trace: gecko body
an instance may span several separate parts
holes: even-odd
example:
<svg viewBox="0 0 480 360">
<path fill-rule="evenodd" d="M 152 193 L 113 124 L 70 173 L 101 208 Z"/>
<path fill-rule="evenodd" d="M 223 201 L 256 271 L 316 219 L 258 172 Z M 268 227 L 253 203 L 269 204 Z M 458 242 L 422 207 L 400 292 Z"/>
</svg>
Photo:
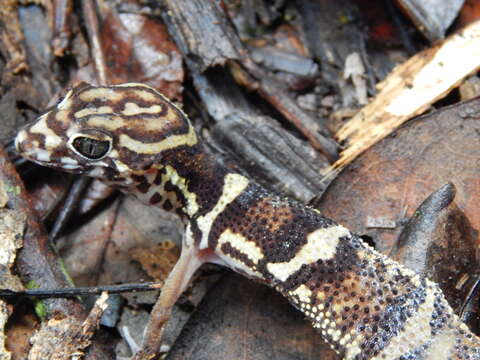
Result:
<svg viewBox="0 0 480 360">
<path fill-rule="evenodd" d="M 146 85 L 132 83 L 98 88 L 84 83 L 71 90 L 57 106 L 22 129 L 16 137 L 16 148 L 21 155 L 42 165 L 99 178 L 146 203 L 180 214 L 186 226 L 181 258 L 166 285 L 174 289 L 170 299 L 162 304 L 166 309 L 178 298 L 194 271 L 205 262 L 217 263 L 274 288 L 305 314 L 333 349 L 345 359 L 426 359 L 480 359 L 480 341 L 455 315 L 437 285 L 374 250 L 356 235 L 314 209 L 293 200 L 273 194 L 251 180 L 220 165 L 205 152 L 187 116 L 161 94 Z"/>
</svg>

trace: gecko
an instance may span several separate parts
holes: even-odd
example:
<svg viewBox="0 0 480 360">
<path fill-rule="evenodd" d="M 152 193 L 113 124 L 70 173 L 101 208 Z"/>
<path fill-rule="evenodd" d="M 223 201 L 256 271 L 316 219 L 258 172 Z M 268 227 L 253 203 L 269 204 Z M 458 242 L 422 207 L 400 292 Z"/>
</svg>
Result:
<svg viewBox="0 0 480 360">
<path fill-rule="evenodd" d="M 347 360 L 480 359 L 480 340 L 453 312 L 438 285 L 376 251 L 357 235 L 315 209 L 287 197 L 272 193 L 250 179 L 223 166 L 206 152 L 190 121 L 183 111 L 155 89 L 141 83 L 129 83 L 112 86 L 97 86 L 81 83 L 70 90 L 58 104 L 34 121 L 25 125 L 17 134 L 15 144 L 19 155 L 44 166 L 98 178 L 147 204 L 177 213 L 185 224 L 181 256 L 166 281 L 156 306 L 162 315 L 160 325 L 166 321 L 176 300 L 186 288 L 194 272 L 206 262 L 223 265 L 238 273 L 276 289 L 307 317 L 334 351 Z M 151 354 L 159 350 L 149 348 Z"/>
</svg>

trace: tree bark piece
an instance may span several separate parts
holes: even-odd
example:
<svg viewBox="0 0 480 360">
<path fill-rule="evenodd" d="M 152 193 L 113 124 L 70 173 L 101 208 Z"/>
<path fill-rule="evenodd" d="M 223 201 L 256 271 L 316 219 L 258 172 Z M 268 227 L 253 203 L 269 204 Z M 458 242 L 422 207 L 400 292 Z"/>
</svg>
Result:
<svg viewBox="0 0 480 360">
<path fill-rule="evenodd" d="M 48 238 L 32 207 L 25 189 L 12 164 L 7 161 L 4 151 L 0 149 L 0 179 L 5 185 L 9 199 L 10 207 L 27 218 L 26 230 L 24 236 L 24 246 L 17 259 L 17 269 L 24 283 L 31 287 L 54 288 L 65 287 L 69 285 L 66 274 L 56 255 L 48 245 Z M 47 320 L 55 318 L 55 324 L 64 329 L 74 327 L 82 323 L 86 315 L 84 308 L 77 300 L 69 299 L 49 299 L 37 304 L 37 313 L 44 316 Z M 106 353 L 94 344 L 86 359 L 108 359 Z M 36 339 L 38 347 L 47 348 L 47 338 L 42 335 L 41 329 Z M 51 332 L 45 320 L 45 326 L 41 328 L 45 329 L 47 334 Z"/>
<path fill-rule="evenodd" d="M 348 164 L 361 153 L 380 140 L 388 135 L 404 122 L 428 109 L 432 103 L 441 98 L 460 83 L 465 77 L 479 69 L 480 65 L 480 20 L 468 26 L 458 33 L 448 38 L 441 44 L 417 54 L 401 65 L 395 68 L 389 76 L 378 86 L 381 90 L 374 100 L 364 108 L 341 128 L 336 135 L 339 140 L 348 142 L 347 146 L 339 159 L 332 168 L 342 167 Z"/>
<path fill-rule="evenodd" d="M 310 116 L 297 105 L 282 84 L 269 78 L 267 74 L 254 64 L 249 55 L 247 50 L 242 44 L 232 26 L 227 22 L 226 17 L 219 5 L 215 1 L 209 0 L 190 1 L 182 0 L 166 0 L 165 4 L 167 9 L 163 14 L 163 18 L 172 36 L 183 54 L 187 64 L 193 74 L 202 74 L 216 65 L 231 64 L 232 72 L 238 74 L 245 81 L 241 83 L 250 89 L 255 90 L 283 115 L 287 119 L 307 138 L 312 146 L 323 153 L 333 162 L 337 157 L 337 145 L 333 139 L 328 136 L 329 132 L 315 119 Z"/>
<path fill-rule="evenodd" d="M 339 356 L 333 352 L 304 318 L 302 314 L 293 308 L 286 299 L 272 289 L 248 280 L 237 274 L 230 273 L 225 275 L 218 283 L 206 296 L 187 323 L 176 342 L 167 356 L 166 360 L 222 360 L 226 359 L 285 360 L 340 360 Z"/>
<path fill-rule="evenodd" d="M 433 42 L 443 38 L 445 32 L 455 19 L 465 0 L 451 0 L 447 1 L 441 0 L 396 0 L 398 4 L 404 11 L 426 38 Z"/>
</svg>

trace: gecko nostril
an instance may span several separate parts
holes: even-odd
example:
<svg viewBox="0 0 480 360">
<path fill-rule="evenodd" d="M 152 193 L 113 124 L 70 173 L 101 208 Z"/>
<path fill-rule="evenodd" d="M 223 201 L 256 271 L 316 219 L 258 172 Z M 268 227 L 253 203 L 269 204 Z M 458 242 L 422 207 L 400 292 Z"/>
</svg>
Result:
<svg viewBox="0 0 480 360">
<path fill-rule="evenodd" d="M 15 139 L 15 148 L 17 153 L 22 156 L 27 156 L 32 153 L 34 153 L 38 151 L 38 144 L 34 144 L 37 142 L 32 142 L 32 139 L 31 139 L 26 131 L 23 131 L 19 133 Z"/>
<path fill-rule="evenodd" d="M 21 154 L 28 150 L 28 146 L 25 145 L 28 144 L 28 140 L 27 142 L 28 136 L 27 131 L 24 129 L 20 131 L 15 138 L 15 148 L 17 152 L 17 153 Z"/>
</svg>

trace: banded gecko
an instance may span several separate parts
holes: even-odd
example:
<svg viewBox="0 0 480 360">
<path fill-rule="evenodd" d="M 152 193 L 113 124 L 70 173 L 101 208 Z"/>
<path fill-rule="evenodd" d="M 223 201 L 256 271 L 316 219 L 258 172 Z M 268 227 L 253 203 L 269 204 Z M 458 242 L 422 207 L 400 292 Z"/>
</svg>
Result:
<svg viewBox="0 0 480 360">
<path fill-rule="evenodd" d="M 228 170 L 206 153 L 187 116 L 159 92 L 145 85 L 135 83 L 97 87 L 83 83 L 74 88 L 51 110 L 23 128 L 16 137 L 16 149 L 24 157 L 42 165 L 98 178 L 128 194 L 132 194 L 145 203 L 175 212 L 185 221 L 185 232 L 181 257 L 165 284 L 158 303 L 166 317 L 177 298 L 186 287 L 193 273 L 205 262 L 221 264 L 245 276 L 267 284 L 281 293 L 311 321 L 331 347 L 345 359 L 480 359 L 480 340 L 455 315 L 437 285 L 374 250 L 353 233 L 316 210 L 296 201 L 273 194 L 246 177 Z"/>
</svg>

